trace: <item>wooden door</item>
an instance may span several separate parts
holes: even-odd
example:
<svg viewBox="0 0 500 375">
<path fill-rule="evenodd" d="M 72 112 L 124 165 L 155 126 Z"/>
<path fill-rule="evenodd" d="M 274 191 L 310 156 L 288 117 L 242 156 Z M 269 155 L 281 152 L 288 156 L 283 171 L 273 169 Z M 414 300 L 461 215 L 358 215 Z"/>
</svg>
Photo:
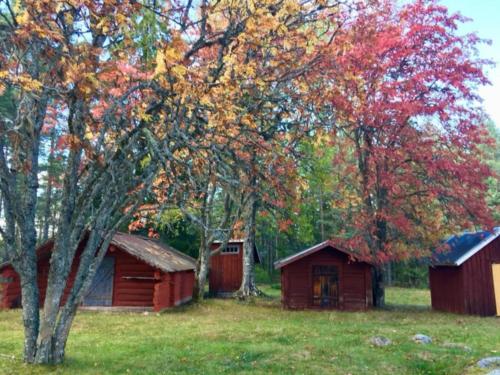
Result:
<svg viewBox="0 0 500 375">
<path fill-rule="evenodd" d="M 96 273 L 90 288 L 84 299 L 83 306 L 112 306 L 113 285 L 115 260 L 114 257 L 104 257 L 101 264 Z"/>
<path fill-rule="evenodd" d="M 500 264 L 492 264 L 493 283 L 494 287 L 494 292 L 496 304 L 496 310 L 497 316 L 500 316 Z"/>
<path fill-rule="evenodd" d="M 339 299 L 339 276 L 338 267 L 329 265 L 327 266 L 321 265 L 317 265 L 312 268 L 313 300 L 313 306 L 324 308 L 337 308 Z"/>
</svg>

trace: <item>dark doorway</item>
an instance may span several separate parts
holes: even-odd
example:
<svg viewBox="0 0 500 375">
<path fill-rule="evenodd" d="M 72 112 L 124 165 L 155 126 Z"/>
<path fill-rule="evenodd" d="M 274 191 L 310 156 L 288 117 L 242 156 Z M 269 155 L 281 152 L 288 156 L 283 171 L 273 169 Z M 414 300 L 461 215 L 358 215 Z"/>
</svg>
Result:
<svg viewBox="0 0 500 375">
<path fill-rule="evenodd" d="M 115 261 L 114 257 L 105 257 L 97 271 L 87 294 L 84 299 L 83 306 L 112 306 L 113 283 L 114 275 L 114 268 Z"/>
<path fill-rule="evenodd" d="M 337 308 L 338 306 L 339 287 L 338 266 L 323 266 L 317 265 L 312 268 L 313 288 L 313 306 L 325 308 Z"/>
</svg>

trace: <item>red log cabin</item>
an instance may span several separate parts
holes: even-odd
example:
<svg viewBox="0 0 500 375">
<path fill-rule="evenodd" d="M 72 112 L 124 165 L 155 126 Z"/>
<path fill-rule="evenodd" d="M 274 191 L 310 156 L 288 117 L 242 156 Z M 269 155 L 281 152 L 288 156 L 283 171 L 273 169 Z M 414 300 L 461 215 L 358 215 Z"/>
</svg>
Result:
<svg viewBox="0 0 500 375">
<path fill-rule="evenodd" d="M 191 300 L 193 291 L 195 263 L 194 259 L 158 241 L 146 237 L 121 233 L 117 233 L 113 238 L 107 252 L 83 301 L 83 306 L 101 306 L 150 308 L 157 311 L 184 303 Z M 19 277 L 11 265 L 3 263 L 0 267 L 0 278 L 5 281 L 0 289 L 0 308 L 9 308 L 20 307 L 21 301 L 21 291 Z M 49 241 L 37 249 L 38 257 L 38 282 L 41 304 L 45 297 L 51 250 L 53 246 L 53 241 Z M 71 289 L 78 265 L 78 254 L 71 271 L 62 301 L 64 303 Z M 80 246 L 80 252 L 85 244 L 83 240 Z"/>
<path fill-rule="evenodd" d="M 431 301 L 433 309 L 447 312 L 485 316 L 500 315 L 500 228 L 496 228 L 493 232 L 484 231 L 473 233 L 464 233 L 458 236 L 452 236 L 446 242 L 447 250 L 434 254 L 429 271 L 429 276 L 431 295 Z"/>
<path fill-rule="evenodd" d="M 282 305 L 286 308 L 293 309 L 329 309 L 352 310 L 363 310 L 373 306 L 372 277 L 372 265 L 358 259 L 354 253 L 340 249 L 332 241 L 326 241 L 276 262 L 274 267 L 281 270 Z"/>
<path fill-rule="evenodd" d="M 243 272 L 243 250 L 244 240 L 237 239 L 233 239 L 228 242 L 227 246 L 218 253 L 210 257 L 209 284 L 209 291 L 211 295 L 220 296 L 226 296 L 230 295 L 239 289 L 241 285 Z M 261 262 L 257 248 L 254 247 L 253 255 L 255 263 L 258 264 Z M 211 246 L 212 251 L 217 250 L 222 243 L 216 240 Z"/>
</svg>

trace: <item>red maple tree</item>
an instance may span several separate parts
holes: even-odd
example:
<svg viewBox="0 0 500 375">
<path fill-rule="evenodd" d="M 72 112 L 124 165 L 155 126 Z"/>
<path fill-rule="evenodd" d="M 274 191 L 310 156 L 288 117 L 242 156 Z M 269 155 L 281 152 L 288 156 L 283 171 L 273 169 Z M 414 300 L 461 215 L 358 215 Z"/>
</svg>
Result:
<svg viewBox="0 0 500 375">
<path fill-rule="evenodd" d="M 446 233 L 476 225 L 489 226 L 493 224 L 485 200 L 485 178 L 491 174 L 489 168 L 481 162 L 479 145 L 488 142 L 483 124 L 484 120 L 476 90 L 477 86 L 488 84 L 482 68 L 489 62 L 477 58 L 476 46 L 483 41 L 473 34 L 459 35 L 458 26 L 467 19 L 430 0 L 419 0 L 399 8 L 390 1 L 373 2 L 371 6 L 361 10 L 340 30 L 335 43 L 326 53 L 321 70 L 322 79 L 325 83 L 325 99 L 334 109 L 336 119 L 335 140 L 342 150 L 334 163 L 343 181 L 336 204 L 343 205 L 346 225 L 342 243 L 380 264 L 376 271 L 375 298 L 377 305 L 383 305 L 383 264 L 389 260 L 422 255 Z"/>
</svg>

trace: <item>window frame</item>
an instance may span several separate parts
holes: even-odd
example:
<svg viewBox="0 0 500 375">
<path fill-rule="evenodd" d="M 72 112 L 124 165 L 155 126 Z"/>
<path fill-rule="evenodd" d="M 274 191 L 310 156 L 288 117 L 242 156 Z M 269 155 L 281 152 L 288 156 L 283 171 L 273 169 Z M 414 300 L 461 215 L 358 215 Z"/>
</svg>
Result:
<svg viewBox="0 0 500 375">
<path fill-rule="evenodd" d="M 228 244 L 225 248 L 221 250 L 221 255 L 235 255 L 239 254 L 240 250 L 240 245 L 238 244 Z M 229 248 L 236 248 L 236 251 L 228 251 Z"/>
</svg>

